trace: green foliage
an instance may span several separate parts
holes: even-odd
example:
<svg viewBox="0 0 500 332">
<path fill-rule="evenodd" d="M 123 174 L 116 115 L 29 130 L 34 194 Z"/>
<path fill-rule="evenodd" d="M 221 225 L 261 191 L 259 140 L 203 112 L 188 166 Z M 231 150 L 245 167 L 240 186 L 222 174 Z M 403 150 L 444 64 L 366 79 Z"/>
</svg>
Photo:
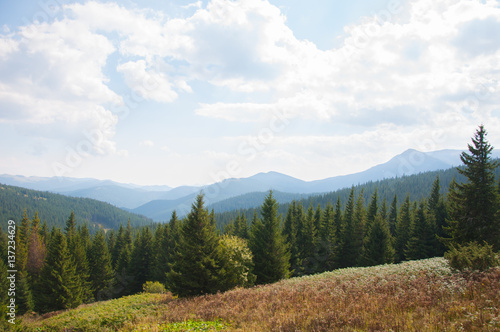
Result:
<svg viewBox="0 0 500 332">
<path fill-rule="evenodd" d="M 2 327 L 4 323 L 7 325 L 6 320 L 7 306 L 9 303 L 8 291 L 10 282 L 7 278 L 9 276 L 7 272 L 7 266 L 2 258 L 0 260 L 0 318 L 1 316 L 0 323 L 0 327 Z"/>
<path fill-rule="evenodd" d="M 151 280 L 151 270 L 153 263 L 153 239 L 149 227 L 144 227 L 135 239 L 130 259 L 128 274 L 134 277 L 130 282 L 128 286 L 129 291 L 131 294 L 136 293 L 141 291 L 143 285 L 146 281 Z"/>
<path fill-rule="evenodd" d="M 214 293 L 221 290 L 221 258 L 218 238 L 216 233 L 215 226 L 212 222 L 208 212 L 204 207 L 204 199 L 202 194 L 199 194 L 180 230 L 180 236 L 177 243 L 174 255 L 174 261 L 170 272 L 167 273 L 167 288 L 174 294 L 183 297 L 192 296 L 210 293 Z"/>
<path fill-rule="evenodd" d="M 17 285 L 16 286 L 16 303 L 18 307 L 18 314 L 21 315 L 25 313 L 30 312 L 34 309 L 34 301 L 31 289 L 30 288 L 28 280 L 27 272 L 23 271 L 18 271 L 16 278 Z"/>
<path fill-rule="evenodd" d="M 277 214 L 278 204 L 270 191 L 261 207 L 262 218 L 253 222 L 249 244 L 254 256 L 255 273 L 257 277 L 256 283 L 261 284 L 274 282 L 289 276 L 290 256 L 285 237 L 282 231 L 281 222 Z"/>
<path fill-rule="evenodd" d="M 424 202 L 421 202 L 417 211 L 415 218 L 411 224 L 409 237 L 404 251 L 406 260 L 414 260 L 432 257 L 436 249 L 437 244 L 436 241 L 436 233 L 434 225 L 432 223 L 434 219 L 429 219 L 425 212 Z"/>
<path fill-rule="evenodd" d="M 159 324 L 156 326 L 154 326 L 159 332 L 167 332 L 196 331 L 223 331 L 227 330 L 228 325 L 219 320 L 213 321 L 200 321 L 190 320 L 186 321 L 174 323 Z M 148 326 L 144 326 L 133 331 L 143 331 L 147 329 L 153 329 L 153 326 Z"/>
<path fill-rule="evenodd" d="M 76 267 L 73 263 L 67 246 L 66 239 L 60 230 L 54 228 L 51 235 L 51 240 L 48 247 L 47 257 L 41 272 L 36 289 L 35 304 L 37 309 L 41 312 L 73 308 L 82 303 L 81 292 L 79 289 L 78 279 Z"/>
<path fill-rule="evenodd" d="M 252 273 L 253 267 L 252 253 L 248 247 L 247 241 L 236 236 L 225 235 L 220 238 L 219 241 L 223 263 L 224 272 L 222 277 L 224 286 L 223 289 L 231 289 L 235 287 L 246 287 L 251 286 L 255 283 L 256 276 Z"/>
<path fill-rule="evenodd" d="M 104 233 L 101 229 L 94 237 L 88 252 L 88 258 L 90 277 L 91 288 L 95 299 L 100 300 L 111 298 L 107 288 L 111 285 L 113 277 L 113 271 L 111 265 L 111 257 L 109 253 L 107 245 L 105 241 Z"/>
<path fill-rule="evenodd" d="M 395 246 L 396 254 L 395 261 L 398 262 L 404 261 L 406 257 L 405 252 L 406 247 L 411 235 L 411 225 L 412 221 L 411 219 L 410 204 L 411 206 L 409 195 L 407 195 L 405 200 L 400 209 L 399 217 L 395 226 Z"/>
<path fill-rule="evenodd" d="M 484 271 L 496 266 L 500 265 L 500 258 L 498 254 L 493 251 L 493 246 L 487 243 L 479 244 L 476 242 L 472 242 L 467 244 L 454 246 L 447 252 L 445 253 L 445 257 L 449 262 L 451 268 L 460 271 Z"/>
<path fill-rule="evenodd" d="M 143 290 L 145 293 L 160 294 L 164 294 L 167 292 L 165 286 L 159 282 L 155 281 L 156 282 L 148 281 L 147 282 L 143 284 Z"/>
<path fill-rule="evenodd" d="M 472 139 L 473 145 L 468 145 L 469 153 L 463 152 L 460 158 L 465 166 L 457 171 L 466 177 L 466 182 L 454 184 L 449 196 L 451 210 L 449 224 L 445 231 L 452 237 L 448 241 L 448 245 L 463 244 L 474 241 L 485 241 L 493 245 L 496 250 L 500 249 L 500 216 L 498 212 L 500 207 L 500 201 L 495 180 L 495 171 L 499 164 L 491 159 L 492 146 L 486 140 L 487 132 L 481 125 Z"/>
<path fill-rule="evenodd" d="M 375 215 L 375 218 L 368 232 L 363 249 L 362 258 L 362 265 L 366 266 L 370 266 L 391 263 L 394 261 L 395 252 L 392 243 L 392 238 L 387 221 L 379 215 Z"/>
<path fill-rule="evenodd" d="M 93 233 L 101 227 L 108 229 L 117 229 L 121 223 L 125 222 L 130 218 L 132 226 L 140 226 L 151 224 L 152 220 L 145 217 L 122 210 L 110 204 L 99 201 L 93 199 L 70 197 L 58 194 L 27 189 L 8 185 L 0 184 L 0 202 L 2 202 L 2 209 L 0 209 L 0 220 L 19 220 L 26 209 L 27 215 L 32 217 L 37 211 L 41 219 L 47 221 L 49 229 L 53 226 L 60 228 L 66 227 L 67 216 L 73 210 L 80 223 L 87 223 Z M 3 222 L 2 224 L 3 230 L 6 230 Z"/>
<path fill-rule="evenodd" d="M 18 330 L 24 332 L 57 331 L 61 332 L 70 331 L 101 332 L 106 332 L 122 330 L 125 326 L 130 325 L 148 316 L 155 316 L 159 311 L 159 304 L 166 299 L 168 295 L 162 294 L 157 294 L 143 293 L 132 296 L 126 296 L 119 299 L 104 301 L 85 306 L 81 306 L 72 310 L 62 312 L 52 317 L 33 321 L 25 320 L 19 322 Z"/>
</svg>

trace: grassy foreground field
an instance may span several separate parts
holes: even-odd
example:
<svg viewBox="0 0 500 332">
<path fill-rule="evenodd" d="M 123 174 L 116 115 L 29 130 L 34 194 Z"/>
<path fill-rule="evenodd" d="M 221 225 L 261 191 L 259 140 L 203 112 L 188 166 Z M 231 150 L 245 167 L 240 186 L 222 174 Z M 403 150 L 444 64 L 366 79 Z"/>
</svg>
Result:
<svg viewBox="0 0 500 332">
<path fill-rule="evenodd" d="M 364 268 L 349 268 L 312 276 L 285 280 L 274 284 L 245 289 L 237 289 L 224 293 L 187 299 L 174 299 L 170 295 L 142 294 L 90 305 L 86 305 L 48 317 L 25 317 L 15 326 L 20 331 L 337 331 L 500 331 L 500 267 L 487 272 L 470 275 L 452 273 L 443 257 L 424 260 Z"/>
</svg>

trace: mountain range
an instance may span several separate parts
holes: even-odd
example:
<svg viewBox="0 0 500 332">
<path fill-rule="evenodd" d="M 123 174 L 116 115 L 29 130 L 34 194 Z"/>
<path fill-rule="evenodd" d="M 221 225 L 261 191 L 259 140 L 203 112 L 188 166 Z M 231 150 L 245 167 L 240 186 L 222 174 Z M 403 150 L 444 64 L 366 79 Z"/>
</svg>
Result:
<svg viewBox="0 0 500 332">
<path fill-rule="evenodd" d="M 386 162 L 361 172 L 312 181 L 305 181 L 283 174 L 276 172 L 259 173 L 247 178 L 233 178 L 205 186 L 182 186 L 174 188 L 166 186 L 142 186 L 131 184 L 125 184 L 106 180 L 48 177 L 27 177 L 15 175 L 0 175 L 0 183 L 32 189 L 53 192 L 69 196 L 91 198 L 106 202 L 138 214 L 144 215 L 157 221 L 167 221 L 174 209 L 181 216 L 188 212 L 195 197 L 202 190 L 207 204 L 212 204 L 232 197 L 255 192 L 265 192 L 271 189 L 280 193 L 279 197 L 280 203 L 306 197 L 312 194 L 329 192 L 354 185 L 368 182 L 454 167 L 460 165 L 460 150 L 442 150 L 430 152 L 421 152 L 413 149 L 409 149 Z M 493 151 L 493 157 L 500 157 L 499 151 Z"/>
</svg>

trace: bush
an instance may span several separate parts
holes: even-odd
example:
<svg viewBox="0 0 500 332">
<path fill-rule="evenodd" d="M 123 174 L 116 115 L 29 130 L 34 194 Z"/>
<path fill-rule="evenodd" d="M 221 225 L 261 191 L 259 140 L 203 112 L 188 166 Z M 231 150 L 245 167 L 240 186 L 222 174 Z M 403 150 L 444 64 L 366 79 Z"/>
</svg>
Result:
<svg viewBox="0 0 500 332">
<path fill-rule="evenodd" d="M 236 236 L 224 235 L 219 239 L 220 248 L 223 259 L 223 265 L 224 273 L 221 282 L 223 285 L 223 289 L 231 289 L 237 287 L 248 287 L 253 285 L 257 277 L 252 272 L 253 266 L 252 253 L 248 247 L 247 241 Z"/>
<path fill-rule="evenodd" d="M 166 289 L 164 285 L 159 282 L 155 281 L 155 282 L 148 281 L 144 284 L 143 285 L 143 291 L 146 293 L 155 293 L 164 294 L 166 293 Z"/>
<path fill-rule="evenodd" d="M 448 261 L 452 269 L 463 271 L 485 271 L 492 267 L 497 266 L 500 264 L 498 256 L 493 250 L 493 246 L 485 242 L 484 244 L 479 244 L 476 242 L 471 242 L 465 245 L 458 245 L 458 247 L 452 247 L 449 251 L 445 253 L 445 257 Z"/>
</svg>

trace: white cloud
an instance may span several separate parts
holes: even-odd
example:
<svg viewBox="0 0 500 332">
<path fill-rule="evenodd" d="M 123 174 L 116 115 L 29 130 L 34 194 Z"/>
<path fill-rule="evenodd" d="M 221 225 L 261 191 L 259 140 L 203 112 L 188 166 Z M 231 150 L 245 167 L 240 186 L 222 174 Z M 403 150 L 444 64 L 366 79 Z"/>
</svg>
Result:
<svg viewBox="0 0 500 332">
<path fill-rule="evenodd" d="M 172 85 L 163 73 L 147 68 L 146 62 L 143 59 L 135 62 L 131 61 L 120 65 L 117 68 L 118 72 L 122 73 L 128 86 L 132 88 L 140 97 L 149 100 L 153 100 L 166 103 L 171 102 L 177 98 L 177 93 L 172 90 Z"/>
<path fill-rule="evenodd" d="M 112 140 L 117 119 L 104 105 L 108 103 L 120 103 L 122 99 L 107 86 L 107 78 L 102 71 L 108 57 L 114 50 L 113 45 L 105 37 L 91 33 L 79 22 L 66 19 L 51 23 L 33 24 L 19 28 L 18 34 L 9 36 L 7 44 L 11 46 L 8 53 L 3 53 L 3 60 L 0 64 L 0 122 L 14 124 L 24 135 L 66 140 L 68 143 L 83 139 L 87 133 L 99 133 L 100 139 L 94 143 L 94 151 L 98 153 L 114 152 L 114 144 Z"/>
<path fill-rule="evenodd" d="M 104 3 L 93 1 L 64 5 L 60 18 L 51 22 L 29 24 L 13 32 L 5 28 L 0 37 L 0 123 L 12 125 L 25 135 L 65 140 L 70 145 L 90 131 L 100 138 L 95 148 L 99 153 L 127 154 L 125 150 L 116 151 L 115 134 L 118 117 L 108 109 L 124 102 L 115 90 L 121 89 L 119 80 L 143 100 L 166 104 L 179 101 L 174 110 L 187 113 L 182 107 L 193 102 L 183 93 L 192 93 L 199 102 L 195 115 L 235 122 L 254 122 L 250 128 L 270 129 L 277 117 L 286 128 L 298 127 L 303 131 L 287 138 L 282 130 L 273 132 L 276 140 L 262 154 L 263 161 L 280 155 L 291 165 L 295 162 L 315 163 L 320 158 L 325 170 L 345 167 L 328 154 L 348 155 L 360 151 L 350 162 L 364 156 L 370 160 L 378 160 L 375 152 L 383 146 L 392 151 L 405 148 L 442 129 L 450 145 L 466 131 L 466 138 L 472 133 L 471 124 L 498 124 L 500 96 L 500 9 L 497 1 L 443 0 L 414 0 L 385 16 L 373 16 L 346 27 L 339 48 L 323 51 L 310 41 L 297 39 L 279 8 L 264 0 L 211 0 L 205 7 L 200 1 L 187 4 L 182 16 L 170 18 L 168 13 L 146 9 L 130 8 L 111 2 Z M 203 157 L 224 160 L 233 157 L 222 149 L 214 153 L 205 153 Z M 312 123 L 321 129 L 318 135 L 301 123 Z M 213 129 L 219 135 L 229 135 L 218 127 Z M 209 96 L 205 90 L 207 86 L 215 93 Z M 185 160 L 200 160 L 194 154 Z M 296 148 L 300 157 L 292 158 Z"/>
<path fill-rule="evenodd" d="M 154 142 L 150 140 L 145 140 L 141 142 L 140 145 L 143 146 L 148 147 L 152 147 L 154 146 Z"/>
</svg>

